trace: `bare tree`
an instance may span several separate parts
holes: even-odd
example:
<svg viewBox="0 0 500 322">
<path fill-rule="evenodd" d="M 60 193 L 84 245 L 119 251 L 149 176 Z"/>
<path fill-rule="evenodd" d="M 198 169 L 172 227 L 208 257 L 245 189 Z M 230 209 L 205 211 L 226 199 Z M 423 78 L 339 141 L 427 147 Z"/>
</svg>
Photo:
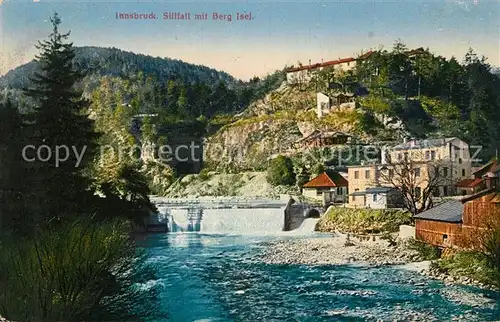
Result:
<svg viewBox="0 0 500 322">
<path fill-rule="evenodd" d="M 401 192 L 403 199 L 405 208 L 407 209 L 414 215 L 433 207 L 433 197 L 439 190 L 439 186 L 448 186 L 452 183 L 449 174 L 443 171 L 447 167 L 447 163 L 443 161 L 422 161 L 411 158 L 406 155 L 404 157 L 395 161 L 390 160 L 379 169 L 379 180 L 378 184 L 387 185 L 396 188 Z"/>
</svg>

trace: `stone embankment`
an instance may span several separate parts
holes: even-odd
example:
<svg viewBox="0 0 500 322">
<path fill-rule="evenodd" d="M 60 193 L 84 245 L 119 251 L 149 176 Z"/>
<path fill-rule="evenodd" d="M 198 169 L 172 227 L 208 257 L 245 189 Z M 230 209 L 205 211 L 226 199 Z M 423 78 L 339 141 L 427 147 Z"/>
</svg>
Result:
<svg viewBox="0 0 500 322">
<path fill-rule="evenodd" d="M 475 286 L 484 289 L 493 290 L 498 291 L 498 289 L 475 280 L 471 278 L 466 276 L 462 276 L 452 275 L 441 271 L 431 266 L 427 269 L 422 270 L 419 272 L 423 275 L 433 279 L 442 281 L 446 284 L 458 284 Z"/>
</svg>

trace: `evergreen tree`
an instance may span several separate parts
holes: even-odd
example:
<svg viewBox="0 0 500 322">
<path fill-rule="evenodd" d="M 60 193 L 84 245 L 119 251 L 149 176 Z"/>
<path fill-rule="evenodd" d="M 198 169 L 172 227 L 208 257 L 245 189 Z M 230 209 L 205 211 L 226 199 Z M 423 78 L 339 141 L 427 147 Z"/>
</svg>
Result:
<svg viewBox="0 0 500 322">
<path fill-rule="evenodd" d="M 8 98 L 5 104 L 0 102 L 0 200 L 0 227 L 10 231 L 18 231 L 31 219 L 22 217 L 27 212 L 23 211 L 25 206 L 23 196 L 25 191 L 23 176 L 23 162 L 22 158 L 23 140 L 23 125 L 22 118 L 16 106 L 15 107 Z"/>
<path fill-rule="evenodd" d="M 52 156 L 47 162 L 40 161 L 39 157 L 29 164 L 29 175 L 31 187 L 36 198 L 34 205 L 36 205 L 35 213 L 39 215 L 42 222 L 46 219 L 60 218 L 66 215 L 88 207 L 88 198 L 94 194 L 87 191 L 90 183 L 85 172 L 95 156 L 97 134 L 93 130 L 93 123 L 85 113 L 89 105 L 88 101 L 82 98 L 82 93 L 74 87 L 84 77 L 73 67 L 73 60 L 75 56 L 72 43 L 68 42 L 69 33 L 63 34 L 59 32 L 60 19 L 56 12 L 51 18 L 53 30 L 48 39 L 39 43 L 37 47 L 41 52 L 35 58 L 40 64 L 41 72 L 34 75 L 31 80 L 32 86 L 25 90 L 26 95 L 32 97 L 37 103 L 34 112 L 29 115 L 30 127 L 30 143 L 36 147 L 47 146 Z M 63 161 L 59 162 L 55 160 L 56 152 Z M 48 157 L 48 150 L 44 149 L 43 159 Z M 76 150 L 80 158 L 76 155 Z"/>
</svg>

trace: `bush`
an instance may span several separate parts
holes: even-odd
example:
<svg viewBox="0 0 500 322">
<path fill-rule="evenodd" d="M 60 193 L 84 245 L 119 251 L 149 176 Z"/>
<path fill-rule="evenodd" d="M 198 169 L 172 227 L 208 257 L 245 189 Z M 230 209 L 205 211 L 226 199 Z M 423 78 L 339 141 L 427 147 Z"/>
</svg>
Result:
<svg viewBox="0 0 500 322">
<path fill-rule="evenodd" d="M 291 185 L 295 184 L 295 177 L 292 160 L 290 158 L 283 156 L 278 156 L 270 161 L 267 171 L 267 178 L 268 182 L 275 186 L 282 185 Z"/>
<path fill-rule="evenodd" d="M 137 254 L 134 243 L 129 236 L 129 224 L 122 221 L 96 222 L 89 219 L 49 230 L 28 240 L 14 241 L 5 241 L 1 244 L 0 273 L 0 315 L 10 320 L 21 321 L 64 321 L 129 319 L 134 316 L 134 311 L 127 312 L 139 299 L 143 304 L 145 299 L 154 295 L 134 287 L 137 277 L 146 271 L 143 255 Z"/>
<path fill-rule="evenodd" d="M 391 209 L 357 209 L 349 208 L 331 207 L 318 223 L 318 229 L 321 231 L 330 232 L 336 230 L 343 232 L 360 233 L 370 233 L 393 232 L 399 231 L 399 226 L 411 223 L 412 216 L 408 211 Z"/>
<path fill-rule="evenodd" d="M 470 277 L 474 280 L 488 285 L 492 285 L 500 288 L 500 272 L 495 267 L 491 265 L 491 262 L 487 255 L 478 251 L 461 251 L 450 257 L 440 260 L 437 264 L 438 270 L 453 275 Z"/>
<path fill-rule="evenodd" d="M 407 241 L 407 245 L 409 249 L 417 251 L 422 259 L 423 260 L 432 260 L 439 259 L 441 254 L 440 249 L 436 246 L 431 245 L 415 239 L 411 239 Z"/>
</svg>

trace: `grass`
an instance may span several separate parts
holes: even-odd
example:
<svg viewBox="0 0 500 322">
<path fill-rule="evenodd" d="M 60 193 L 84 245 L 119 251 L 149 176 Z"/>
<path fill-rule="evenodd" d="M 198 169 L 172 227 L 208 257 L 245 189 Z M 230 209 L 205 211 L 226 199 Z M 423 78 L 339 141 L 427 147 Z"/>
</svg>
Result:
<svg viewBox="0 0 500 322">
<path fill-rule="evenodd" d="M 469 251 L 465 250 L 456 253 L 437 262 L 434 267 L 439 271 L 455 276 L 465 276 L 487 285 L 491 285 L 500 288 L 500 271 L 492 266 L 486 255 L 477 251 Z"/>
<path fill-rule="evenodd" d="M 0 266 L 0 315 L 12 321 L 65 321 L 130 319 L 134 313 L 125 309 L 134 305 L 134 301 L 152 296 L 134 288 L 134 283 L 141 270 L 143 259 L 137 252 L 134 244 L 129 236 L 130 226 L 122 221 L 96 222 L 89 218 L 71 224 L 67 224 L 45 231 L 30 239 L 16 240 L 2 240 Z"/>
<path fill-rule="evenodd" d="M 331 207 L 326 214 L 322 217 L 318 223 L 318 230 L 328 232 L 336 230 L 343 232 L 362 233 L 372 233 L 397 232 L 400 225 L 410 224 L 412 216 L 408 211 L 393 209 L 359 209 L 335 207 Z"/>
</svg>

